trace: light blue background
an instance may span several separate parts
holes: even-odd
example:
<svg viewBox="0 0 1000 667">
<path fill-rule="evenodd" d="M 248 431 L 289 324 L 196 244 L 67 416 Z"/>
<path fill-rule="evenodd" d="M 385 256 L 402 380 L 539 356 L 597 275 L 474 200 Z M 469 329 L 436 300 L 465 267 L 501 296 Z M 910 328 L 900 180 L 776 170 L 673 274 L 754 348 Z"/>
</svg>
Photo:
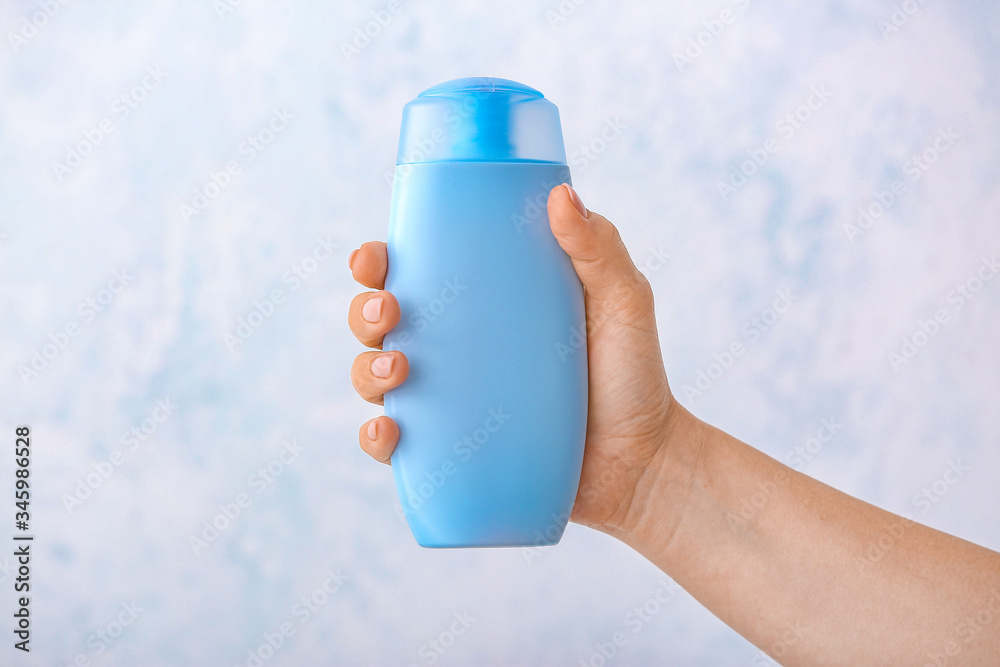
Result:
<svg viewBox="0 0 1000 667">
<path fill-rule="evenodd" d="M 68 3 L 44 18 L 41 2 L 5 0 L 0 7 L 0 429 L 3 537 L 12 530 L 12 428 L 25 422 L 33 428 L 33 652 L 16 656 L 8 629 L 0 653 L 3 664 L 67 665 L 79 656 L 106 665 L 246 665 L 248 653 L 288 620 L 297 631 L 264 665 L 430 665 L 427 645 L 465 611 L 476 620 L 435 663 L 443 665 L 578 665 L 620 630 L 628 640 L 611 665 L 765 664 L 759 652 L 682 593 L 637 628 L 627 615 L 654 596 L 664 577 L 628 547 L 574 524 L 559 546 L 539 553 L 515 550 L 432 551 L 419 549 L 396 513 L 391 473 L 358 450 L 357 427 L 381 411 L 355 396 L 347 376 L 360 348 L 346 326 L 346 306 L 358 289 L 346 269 L 347 254 L 365 240 L 384 238 L 401 106 L 421 89 L 458 76 L 499 75 L 539 88 L 559 106 L 577 188 L 588 206 L 612 219 L 654 286 L 663 353 L 672 385 L 680 395 L 734 340 L 746 350 L 702 395 L 683 400 L 695 413 L 784 461 L 830 418 L 843 426 L 802 469 L 839 489 L 998 550 L 1000 280 L 991 280 L 959 310 L 947 295 L 1000 249 L 997 13 L 993 2 L 927 2 L 892 33 L 878 27 L 894 12 L 892 2 L 610 3 L 531 3 L 401 3 L 399 12 L 349 59 L 341 49 L 388 3 L 242 2 L 221 16 L 216 2 Z M 148 419 L 161 398 L 178 408 L 70 513 L 62 499 L 124 444 L 121 435 Z M 188 540 L 241 492 L 253 503 L 196 557 Z M 941 308 L 950 319 L 910 362 L 893 370 L 887 356 Z M 907 188 L 867 232 L 851 241 L 843 228 L 898 178 Z M 743 187 L 723 201 L 716 185 L 773 136 L 778 148 Z M 291 608 L 339 568 L 349 579 L 302 625 Z M 71 322 L 81 329 L 37 376 L 23 382 L 18 370 Z M 224 338 L 276 289 L 283 303 L 231 352 Z M 903 166 L 949 128 L 960 136 L 914 183 Z M 54 167 L 106 118 L 114 129 L 62 180 Z M 754 341 L 743 326 L 768 308 L 779 289 L 791 290 L 794 305 Z M 91 322 L 77 308 L 106 286 L 117 269 L 135 277 Z M 812 86 L 824 86 L 831 96 L 788 138 L 775 125 L 807 100 Z M 231 160 L 240 171 L 197 216 L 180 211 Z M 287 439 L 304 449 L 261 494 L 251 475 L 277 457 Z M 252 161 L 240 144 L 266 127 L 276 108 L 294 117 Z M 143 609 L 100 657 L 87 638 L 114 627 L 123 602 Z M 282 278 L 312 255 L 319 237 L 337 243 L 335 250 L 297 287 Z M 166 74 L 123 119 L 114 101 L 141 83 L 149 66 Z M 931 503 L 914 501 L 955 463 L 970 469 Z M 9 555 L 0 574 L 0 611 L 10 624 L 13 597 Z M 702 52 L 680 72 L 674 57 L 700 35 Z M 38 15 L 41 29 L 25 29 L 23 20 Z"/>
</svg>

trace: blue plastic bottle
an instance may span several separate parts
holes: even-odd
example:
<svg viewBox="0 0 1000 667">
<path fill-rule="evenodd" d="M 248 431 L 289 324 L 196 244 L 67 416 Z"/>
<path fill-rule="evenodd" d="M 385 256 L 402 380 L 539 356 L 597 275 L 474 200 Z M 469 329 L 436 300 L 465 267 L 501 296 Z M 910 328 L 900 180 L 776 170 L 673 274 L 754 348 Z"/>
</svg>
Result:
<svg viewBox="0 0 1000 667">
<path fill-rule="evenodd" d="M 386 288 L 398 298 L 403 316 L 398 326 L 385 337 L 384 350 L 402 350 L 409 360 L 409 377 L 400 387 L 385 394 L 385 412 L 399 424 L 401 438 L 390 461 L 404 514 L 418 543 L 425 547 L 548 546 L 560 540 L 579 487 L 587 420 L 588 376 L 583 290 L 570 261 L 549 229 L 546 204 L 550 188 L 570 181 L 557 108 L 533 88 L 498 78 L 470 78 L 446 82 L 426 90 L 405 106 L 391 201 Z"/>
</svg>

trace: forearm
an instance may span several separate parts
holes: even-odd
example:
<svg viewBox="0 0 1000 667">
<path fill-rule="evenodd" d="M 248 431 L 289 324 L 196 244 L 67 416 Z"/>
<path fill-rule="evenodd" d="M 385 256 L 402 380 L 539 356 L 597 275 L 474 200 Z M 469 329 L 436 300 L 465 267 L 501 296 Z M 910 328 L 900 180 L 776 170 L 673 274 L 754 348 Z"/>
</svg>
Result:
<svg viewBox="0 0 1000 667">
<path fill-rule="evenodd" d="M 618 536 L 653 562 L 726 623 L 784 664 L 924 664 L 941 655 L 950 664 L 986 664 L 1000 654 L 1000 554 L 888 513 L 797 472 L 674 406 L 669 438 L 642 480 Z"/>
</svg>

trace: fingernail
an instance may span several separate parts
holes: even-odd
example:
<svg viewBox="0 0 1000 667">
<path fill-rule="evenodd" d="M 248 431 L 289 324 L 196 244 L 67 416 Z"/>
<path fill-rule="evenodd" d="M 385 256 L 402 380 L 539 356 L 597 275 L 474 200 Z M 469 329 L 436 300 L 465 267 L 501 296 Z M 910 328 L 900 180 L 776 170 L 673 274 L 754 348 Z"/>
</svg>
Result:
<svg viewBox="0 0 1000 667">
<path fill-rule="evenodd" d="M 360 249 L 355 249 L 350 254 L 348 263 L 349 265 L 349 269 L 353 271 L 353 263 L 357 254 L 358 253 Z"/>
<path fill-rule="evenodd" d="M 579 212 L 584 218 L 588 218 L 588 212 L 577 192 L 568 184 L 563 184 L 567 189 L 572 201 Z"/>
<path fill-rule="evenodd" d="M 365 302 L 362 308 L 361 314 L 363 319 L 370 323 L 376 323 L 380 320 L 380 316 L 384 299 L 382 296 L 376 296 Z"/>
<path fill-rule="evenodd" d="M 370 368 L 372 373 L 375 377 L 384 379 L 389 377 L 391 373 L 393 361 L 393 354 L 381 354 L 372 361 Z"/>
<path fill-rule="evenodd" d="M 377 420 L 372 420 L 369 424 L 367 428 L 367 435 L 371 441 L 377 440 Z"/>
</svg>

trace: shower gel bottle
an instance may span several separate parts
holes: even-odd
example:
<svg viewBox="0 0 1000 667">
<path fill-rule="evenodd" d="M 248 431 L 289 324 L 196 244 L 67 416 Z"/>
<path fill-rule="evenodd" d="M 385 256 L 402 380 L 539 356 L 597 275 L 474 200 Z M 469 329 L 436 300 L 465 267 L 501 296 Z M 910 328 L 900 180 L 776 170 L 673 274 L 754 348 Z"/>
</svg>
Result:
<svg viewBox="0 0 1000 667">
<path fill-rule="evenodd" d="M 384 350 L 400 350 L 409 358 L 409 379 L 384 395 L 385 411 L 400 427 L 400 440 L 390 460 L 402 511 L 417 542 L 424 547 L 550 546 L 561 539 L 578 490 L 587 424 L 588 376 L 583 288 L 566 253 L 559 247 L 549 227 L 546 203 L 550 189 L 570 181 L 557 108 L 535 89 L 499 78 L 467 78 L 435 85 L 405 105 L 391 200 L 386 287 L 400 301 L 401 321 L 384 339 Z"/>
</svg>

